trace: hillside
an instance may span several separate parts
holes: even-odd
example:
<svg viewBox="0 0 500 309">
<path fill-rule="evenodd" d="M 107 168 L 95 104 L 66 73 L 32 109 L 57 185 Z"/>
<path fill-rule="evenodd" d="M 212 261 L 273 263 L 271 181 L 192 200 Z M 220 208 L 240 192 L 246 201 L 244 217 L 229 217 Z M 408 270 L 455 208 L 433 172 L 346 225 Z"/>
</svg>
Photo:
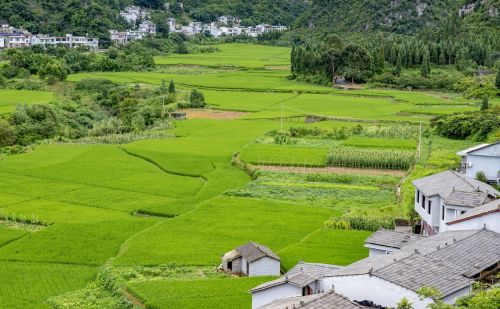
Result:
<svg viewBox="0 0 500 309">
<path fill-rule="evenodd" d="M 301 14 L 307 9 L 306 1 L 302 0 L 279 0 L 275 1 L 267 0 L 255 0 L 249 1 L 237 0 L 211 1 L 189 0 L 184 1 L 146 0 L 87 0 L 83 1 L 77 0 L 1 0 L 0 5 L 0 19 L 7 20 L 12 26 L 23 27 L 34 33 L 40 33 L 63 34 L 71 32 L 77 35 L 85 35 L 96 36 L 103 40 L 109 37 L 108 29 L 125 29 L 127 25 L 123 19 L 119 18 L 119 9 L 129 5 L 138 5 L 154 10 L 153 19 L 158 25 L 162 23 L 166 24 L 166 18 L 170 16 L 180 17 L 208 22 L 213 21 L 221 15 L 234 15 L 240 17 L 243 23 L 248 25 L 262 23 L 289 25 Z M 164 3 L 169 3 L 169 10 L 165 9 Z"/>
<path fill-rule="evenodd" d="M 329 0 L 313 0 L 311 10 L 308 15 L 303 17 L 302 22 L 310 27 L 326 29 L 339 32 L 377 31 L 386 31 L 407 34 L 413 34 L 425 28 L 439 26 L 450 17 L 458 17 L 461 13 L 466 23 L 476 26 L 481 25 L 498 27 L 500 23 L 498 9 L 500 2 L 496 0 L 473 1 L 455 0 L 374 0 L 359 1 L 339 0 L 335 1 Z"/>
</svg>

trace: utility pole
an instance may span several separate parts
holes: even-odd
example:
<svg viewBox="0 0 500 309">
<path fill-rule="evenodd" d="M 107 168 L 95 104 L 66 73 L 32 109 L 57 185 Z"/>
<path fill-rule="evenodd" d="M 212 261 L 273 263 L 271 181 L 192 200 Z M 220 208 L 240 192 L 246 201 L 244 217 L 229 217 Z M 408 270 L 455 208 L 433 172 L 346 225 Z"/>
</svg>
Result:
<svg viewBox="0 0 500 309">
<path fill-rule="evenodd" d="M 419 129 L 419 133 L 418 150 L 418 159 L 422 158 L 421 157 L 421 152 L 422 136 L 422 122 L 420 122 Z"/>
</svg>

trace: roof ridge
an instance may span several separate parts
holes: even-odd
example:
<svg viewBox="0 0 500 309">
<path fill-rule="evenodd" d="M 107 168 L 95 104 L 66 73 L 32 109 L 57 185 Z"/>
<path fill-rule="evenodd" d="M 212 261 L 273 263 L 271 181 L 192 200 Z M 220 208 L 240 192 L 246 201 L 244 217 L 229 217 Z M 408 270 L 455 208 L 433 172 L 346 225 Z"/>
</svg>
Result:
<svg viewBox="0 0 500 309">
<path fill-rule="evenodd" d="M 475 186 L 466 179 L 469 176 L 461 177 L 461 176 L 458 172 L 451 170 L 450 170 L 454 175 L 462 180 L 467 184 L 473 188 L 471 189 L 475 189 L 474 190 L 479 188 L 479 186 L 477 187 Z"/>
</svg>

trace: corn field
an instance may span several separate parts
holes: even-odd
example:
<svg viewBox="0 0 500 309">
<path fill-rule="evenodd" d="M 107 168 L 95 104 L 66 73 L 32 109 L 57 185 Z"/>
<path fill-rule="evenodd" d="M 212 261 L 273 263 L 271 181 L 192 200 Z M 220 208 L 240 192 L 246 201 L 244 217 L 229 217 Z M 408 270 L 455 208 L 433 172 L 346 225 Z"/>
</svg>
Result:
<svg viewBox="0 0 500 309">
<path fill-rule="evenodd" d="M 332 148 L 327 158 L 327 166 L 333 166 L 355 168 L 373 168 L 380 169 L 403 170 L 409 169 L 415 163 L 415 153 L 410 151 L 384 150 L 375 150 L 346 147 Z"/>
</svg>

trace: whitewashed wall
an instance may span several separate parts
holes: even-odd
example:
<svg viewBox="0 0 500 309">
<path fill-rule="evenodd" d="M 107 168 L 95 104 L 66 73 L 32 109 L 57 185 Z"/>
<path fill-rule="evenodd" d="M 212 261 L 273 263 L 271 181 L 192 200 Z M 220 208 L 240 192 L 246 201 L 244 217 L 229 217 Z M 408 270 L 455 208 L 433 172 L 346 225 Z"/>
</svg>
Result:
<svg viewBox="0 0 500 309">
<path fill-rule="evenodd" d="M 272 302 L 275 300 L 285 298 L 298 296 L 302 296 L 302 288 L 286 283 L 281 285 L 277 286 L 264 290 L 252 293 L 252 309 L 255 309 Z"/>
<path fill-rule="evenodd" d="M 482 171 L 486 174 L 486 177 L 490 180 L 497 180 L 497 173 L 500 169 L 500 157 L 486 156 L 484 155 L 492 155 L 493 147 L 488 148 L 467 155 L 467 161 L 473 165 L 471 167 L 466 169 L 466 175 L 470 177 L 475 178 L 477 172 Z"/>
<path fill-rule="evenodd" d="M 280 261 L 268 257 L 264 257 L 260 259 L 253 262 L 249 265 L 250 270 L 249 271 L 248 276 L 252 277 L 255 276 L 280 276 Z"/>
<path fill-rule="evenodd" d="M 404 297 L 405 297 L 412 302 L 415 309 L 426 309 L 427 305 L 431 303 L 432 299 L 426 299 L 420 301 L 418 294 L 412 291 L 374 276 L 364 275 L 357 275 L 353 276 L 346 276 L 325 278 L 323 282 L 325 290 L 329 290 L 333 288 L 335 292 L 346 297 L 352 301 L 357 300 L 357 301 L 368 300 L 373 302 L 378 305 L 389 307 L 396 307 L 398 302 Z"/>
<path fill-rule="evenodd" d="M 490 214 L 454 224 L 448 224 L 446 228 L 450 231 L 465 230 L 478 229 L 482 229 L 486 224 L 486 229 L 493 231 L 500 234 L 500 212 Z"/>
</svg>

